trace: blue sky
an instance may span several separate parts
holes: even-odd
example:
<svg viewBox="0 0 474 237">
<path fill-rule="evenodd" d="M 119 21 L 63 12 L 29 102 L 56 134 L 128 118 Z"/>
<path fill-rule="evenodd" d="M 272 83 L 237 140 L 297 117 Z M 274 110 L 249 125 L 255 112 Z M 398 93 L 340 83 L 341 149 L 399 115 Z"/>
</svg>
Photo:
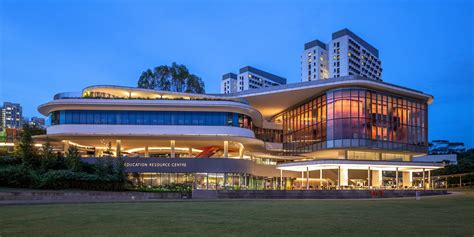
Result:
<svg viewBox="0 0 474 237">
<path fill-rule="evenodd" d="M 473 34 L 474 10 L 472 1 L 270 1 L 78 1 L 21 1 L 1 0 L 0 8 L 0 101 L 20 102 L 23 106 L 25 116 L 38 116 L 37 105 L 50 101 L 55 93 L 67 91 L 80 91 L 86 86 L 104 84 L 135 86 L 140 73 L 145 69 L 173 62 L 184 64 L 193 72 L 204 79 L 207 92 L 218 93 L 221 76 L 228 72 L 237 72 L 240 67 L 250 65 L 287 78 L 290 83 L 300 81 L 300 56 L 304 43 L 316 39 L 328 42 L 332 32 L 347 27 L 380 50 L 384 81 L 420 90 L 435 96 L 435 100 L 429 111 L 429 140 L 444 139 L 465 142 L 468 147 L 474 147 L 474 109 Z"/>
</svg>

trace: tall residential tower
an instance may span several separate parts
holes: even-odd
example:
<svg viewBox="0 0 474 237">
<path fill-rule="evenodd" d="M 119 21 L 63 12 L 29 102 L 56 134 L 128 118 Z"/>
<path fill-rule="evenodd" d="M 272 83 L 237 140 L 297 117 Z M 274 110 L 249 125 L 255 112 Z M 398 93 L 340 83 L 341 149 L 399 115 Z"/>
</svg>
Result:
<svg viewBox="0 0 474 237">
<path fill-rule="evenodd" d="M 274 86 L 283 85 L 288 81 L 284 78 L 250 66 L 246 66 L 239 70 L 239 75 L 232 73 L 228 73 L 223 76 L 221 83 L 221 93 L 225 94 L 234 93 L 251 89 L 255 89 Z"/>
<path fill-rule="evenodd" d="M 3 105 L 4 106 L 0 108 L 1 113 L 0 116 L 1 128 L 21 128 L 22 124 L 22 109 L 21 105 L 17 103 L 5 102 L 4 101 Z"/>
<path fill-rule="evenodd" d="M 332 40 L 327 45 L 320 41 L 316 40 L 306 43 L 301 58 L 301 81 L 308 81 L 347 76 L 354 75 L 359 75 L 373 80 L 382 81 L 382 72 L 381 61 L 379 58 L 379 54 L 377 49 L 355 34 L 347 29 L 343 29 L 332 34 Z"/>
</svg>

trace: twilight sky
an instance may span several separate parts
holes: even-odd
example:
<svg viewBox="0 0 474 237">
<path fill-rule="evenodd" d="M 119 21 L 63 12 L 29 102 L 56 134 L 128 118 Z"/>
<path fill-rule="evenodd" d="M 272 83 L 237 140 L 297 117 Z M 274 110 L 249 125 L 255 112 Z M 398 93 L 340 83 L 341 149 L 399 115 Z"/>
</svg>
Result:
<svg viewBox="0 0 474 237">
<path fill-rule="evenodd" d="M 434 95 L 435 99 L 429 110 L 429 140 L 444 139 L 463 142 L 469 147 L 474 147 L 474 88 L 473 49 L 474 5 L 470 0 L 450 1 L 355 1 L 223 1 L 120 1 L 104 0 L 36 1 L 0 0 L 0 102 L 7 101 L 22 103 L 25 116 L 40 116 L 35 107 L 52 99 L 53 94 L 68 91 L 80 91 L 86 86 L 104 84 L 135 86 L 140 73 L 145 69 L 173 62 L 184 64 L 193 72 L 204 79 L 207 92 L 218 93 L 222 74 L 229 72 L 237 72 L 240 67 L 250 65 L 287 78 L 289 83 L 300 82 L 300 57 L 304 43 L 317 38 L 327 43 L 331 38 L 331 33 L 343 28 L 348 28 L 379 49 L 383 70 L 383 81 L 408 87 Z"/>
</svg>

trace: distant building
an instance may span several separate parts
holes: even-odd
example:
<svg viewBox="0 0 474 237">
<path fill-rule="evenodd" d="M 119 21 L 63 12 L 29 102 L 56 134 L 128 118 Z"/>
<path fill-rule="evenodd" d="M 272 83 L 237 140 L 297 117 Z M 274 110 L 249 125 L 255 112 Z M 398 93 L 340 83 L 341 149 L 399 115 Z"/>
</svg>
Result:
<svg viewBox="0 0 474 237">
<path fill-rule="evenodd" d="M 2 107 L 1 108 L 1 116 L 0 114 L 1 123 L 0 125 L 2 129 L 9 128 L 21 128 L 22 126 L 22 109 L 21 105 L 17 103 L 5 102 L 4 102 Z"/>
<path fill-rule="evenodd" d="M 328 53 L 326 44 L 318 40 L 314 40 L 309 42 L 304 45 L 304 50 L 301 56 L 301 81 L 309 81 L 327 79 L 329 78 L 328 59 Z"/>
<path fill-rule="evenodd" d="M 244 91 L 250 89 L 255 89 L 274 86 L 283 85 L 287 83 L 286 77 L 284 78 L 250 66 L 247 66 L 240 69 L 237 82 L 237 91 Z"/>
<path fill-rule="evenodd" d="M 379 58 L 379 53 L 377 49 L 355 34 L 347 29 L 343 29 L 333 33 L 331 42 L 326 44 L 318 40 L 314 40 L 305 44 L 301 59 L 301 81 L 308 81 L 342 77 L 344 76 L 357 75 L 378 81 L 382 81 L 382 72 L 381 61 Z"/>
<path fill-rule="evenodd" d="M 29 122 L 29 124 L 34 126 L 41 127 L 45 127 L 45 119 L 43 118 L 36 117 L 32 117 Z"/>
<path fill-rule="evenodd" d="M 221 83 L 221 93 L 226 94 L 233 93 L 237 92 L 237 75 L 234 73 L 228 73 L 224 75 L 223 75 Z"/>
<path fill-rule="evenodd" d="M 461 153 L 465 151 L 464 143 L 460 142 L 450 142 L 446 140 L 433 140 L 429 145 L 429 154 L 435 155 L 452 154 L 457 154 Z"/>
</svg>

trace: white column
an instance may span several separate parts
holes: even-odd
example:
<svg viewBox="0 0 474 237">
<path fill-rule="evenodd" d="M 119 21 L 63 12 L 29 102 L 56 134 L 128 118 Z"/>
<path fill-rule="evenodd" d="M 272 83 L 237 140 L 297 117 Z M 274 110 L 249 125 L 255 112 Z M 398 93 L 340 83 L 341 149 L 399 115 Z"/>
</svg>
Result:
<svg viewBox="0 0 474 237">
<path fill-rule="evenodd" d="M 432 187 L 431 177 L 431 173 L 429 169 L 428 172 L 428 189 L 431 189 Z"/>
<path fill-rule="evenodd" d="M 307 166 L 306 169 L 307 167 L 306 172 L 306 190 L 309 190 L 309 169 Z"/>
<path fill-rule="evenodd" d="M 382 184 L 382 170 L 373 170 L 372 173 L 371 182 L 372 180 L 372 186 L 376 187 L 380 187 Z"/>
<path fill-rule="evenodd" d="M 320 189 L 322 189 L 323 185 L 322 183 L 323 179 L 322 171 L 324 170 L 320 169 L 320 182 L 319 180 Z"/>
<path fill-rule="evenodd" d="M 283 188 L 283 183 L 282 181 L 283 177 L 283 170 L 280 169 L 280 190 L 284 189 Z"/>
<path fill-rule="evenodd" d="M 348 169 L 346 168 L 339 168 L 340 174 L 340 186 L 347 186 L 348 184 L 349 177 L 348 176 Z"/>
<path fill-rule="evenodd" d="M 423 172 L 422 179 L 422 186 L 424 190 L 426 188 L 425 183 L 425 170 L 423 167 L 423 171 L 421 172 Z"/>
<path fill-rule="evenodd" d="M 171 152 L 170 155 L 171 158 L 175 158 L 175 140 L 171 140 L 170 143 Z"/>
<path fill-rule="evenodd" d="M 403 186 L 406 187 L 412 187 L 412 172 L 410 171 L 405 171 L 407 172 L 403 172 Z"/>
<path fill-rule="evenodd" d="M 304 171 L 301 171 L 301 191 L 303 189 L 304 181 Z"/>
<path fill-rule="evenodd" d="M 400 188 L 399 187 L 399 178 L 398 167 L 396 167 L 396 183 L 395 181 L 396 185 L 396 189 Z"/>
<path fill-rule="evenodd" d="M 239 150 L 239 158 L 242 159 L 243 159 L 244 151 L 244 146 L 241 144 L 240 143 Z"/>
<path fill-rule="evenodd" d="M 341 181 L 341 177 L 339 176 L 341 176 L 340 172 L 341 174 L 341 170 L 340 166 L 338 166 L 337 175 L 337 189 L 339 189 L 341 184 L 340 179 Z"/>
<path fill-rule="evenodd" d="M 147 146 L 145 146 L 144 155 L 145 158 L 148 158 L 149 156 L 149 147 Z"/>
<path fill-rule="evenodd" d="M 372 185 L 371 178 L 371 170 L 369 165 L 368 170 L 368 176 L 367 181 L 368 187 L 369 189 Z"/>
<path fill-rule="evenodd" d="M 224 141 L 224 158 L 228 158 L 228 141 Z"/>
<path fill-rule="evenodd" d="M 120 157 L 121 155 L 121 140 L 116 140 L 116 157 Z"/>
</svg>

